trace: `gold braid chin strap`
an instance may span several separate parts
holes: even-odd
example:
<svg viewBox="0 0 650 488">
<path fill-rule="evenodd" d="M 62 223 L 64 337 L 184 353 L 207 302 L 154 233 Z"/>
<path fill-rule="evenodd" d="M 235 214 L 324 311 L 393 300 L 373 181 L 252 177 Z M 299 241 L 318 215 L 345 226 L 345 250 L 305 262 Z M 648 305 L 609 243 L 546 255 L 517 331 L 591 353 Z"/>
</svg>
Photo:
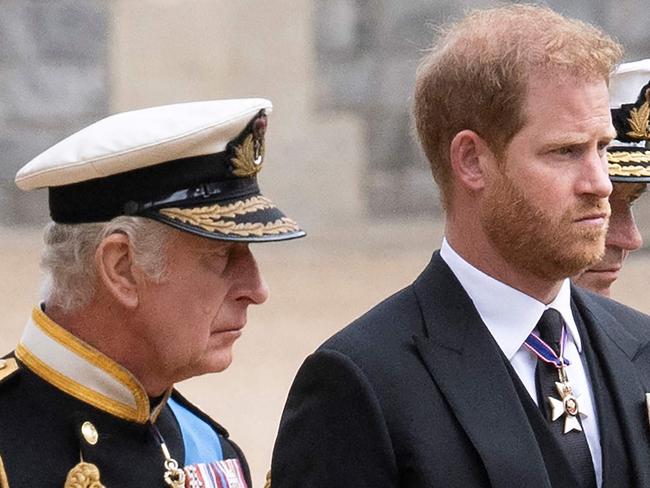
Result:
<svg viewBox="0 0 650 488">
<path fill-rule="evenodd" d="M 265 483 L 263 488 L 271 488 L 271 471 L 269 470 L 266 475 Z"/>
</svg>

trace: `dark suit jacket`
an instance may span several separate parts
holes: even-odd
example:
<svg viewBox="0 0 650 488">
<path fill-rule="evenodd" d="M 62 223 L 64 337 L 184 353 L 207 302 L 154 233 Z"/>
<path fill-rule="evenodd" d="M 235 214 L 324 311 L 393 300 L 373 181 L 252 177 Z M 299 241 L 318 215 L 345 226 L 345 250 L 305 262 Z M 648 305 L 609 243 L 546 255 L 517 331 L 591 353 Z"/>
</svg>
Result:
<svg viewBox="0 0 650 488">
<path fill-rule="evenodd" d="M 539 448 L 500 351 L 463 288 L 437 252 L 428 266 L 414 283 L 383 302 L 330 339 L 304 362 L 290 391 L 274 449 L 272 472 L 273 488 L 314 487 L 440 487 L 551 488 L 551 484 Z M 571 295 L 586 324 L 594 350 L 602 357 L 603 369 L 612 372 L 615 408 L 621 420 L 630 464 L 638 487 L 650 487 L 650 429 L 644 400 L 650 377 L 650 318 L 618 303 L 574 288 Z M 608 447 L 603 445 L 604 470 L 608 469 Z"/>
</svg>

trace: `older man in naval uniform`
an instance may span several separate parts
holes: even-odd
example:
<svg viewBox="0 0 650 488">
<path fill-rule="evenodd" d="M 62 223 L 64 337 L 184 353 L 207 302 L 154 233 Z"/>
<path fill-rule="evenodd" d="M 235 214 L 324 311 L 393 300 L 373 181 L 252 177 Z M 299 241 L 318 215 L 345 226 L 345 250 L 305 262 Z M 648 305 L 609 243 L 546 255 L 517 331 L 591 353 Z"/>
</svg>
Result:
<svg viewBox="0 0 650 488">
<path fill-rule="evenodd" d="M 642 246 L 642 239 L 632 211 L 633 204 L 645 191 L 650 178 L 650 153 L 648 146 L 650 139 L 650 129 L 647 124 L 650 114 L 650 59 L 621 64 L 610 80 L 610 104 L 614 126 L 617 132 L 617 137 L 608 148 L 608 171 L 614 188 L 609 198 L 611 213 L 605 244 L 605 254 L 600 261 L 573 279 L 576 284 L 606 296 L 610 295 L 612 284 L 616 281 L 628 255 Z"/>
<path fill-rule="evenodd" d="M 271 103 L 260 98 L 178 104 L 118 114 L 89 126 L 42 153 L 20 170 L 15 180 L 21 189 L 48 188 L 52 222 L 46 230 L 42 264 L 49 278 L 43 302 L 34 308 L 19 344 L 0 364 L 0 484 L 1 488 L 162 487 L 250 487 L 250 473 L 243 454 L 224 429 L 177 392 L 173 384 L 190 377 L 226 369 L 231 361 L 231 350 L 246 323 L 247 306 L 263 303 L 269 294 L 248 244 L 301 237 L 305 233 L 258 190 L 257 175 L 264 165 L 264 135 Z"/>
<path fill-rule="evenodd" d="M 272 466 L 273 488 L 323 487 L 496 488 L 650 487 L 650 432 L 645 396 L 650 386 L 650 318 L 617 303 L 571 286 L 569 278 L 602 258 L 609 212 L 608 197 L 612 188 L 607 172 L 606 148 L 616 136 L 609 110 L 607 82 L 621 54 L 621 47 L 596 28 L 564 17 L 544 7 L 513 5 L 470 13 L 443 33 L 418 68 L 414 100 L 414 114 L 418 135 L 442 194 L 445 210 L 445 240 L 419 278 L 335 335 L 304 361 L 289 393 L 274 450 Z"/>
</svg>

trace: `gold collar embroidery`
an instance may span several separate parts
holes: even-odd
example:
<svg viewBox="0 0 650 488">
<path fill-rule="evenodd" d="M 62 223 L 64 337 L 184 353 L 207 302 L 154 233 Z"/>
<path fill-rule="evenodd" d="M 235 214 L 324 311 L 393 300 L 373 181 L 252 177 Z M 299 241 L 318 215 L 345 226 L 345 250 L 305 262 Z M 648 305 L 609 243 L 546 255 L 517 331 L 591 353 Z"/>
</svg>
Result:
<svg viewBox="0 0 650 488">
<path fill-rule="evenodd" d="M 38 306 L 33 311 L 15 353 L 17 358 L 36 374 L 49 383 L 70 395 L 103 411 L 129 421 L 144 423 L 150 420 L 154 422 L 171 392 L 171 387 L 165 397 L 153 410 L 150 408 L 149 399 L 142 385 L 129 371 L 96 349 L 81 340 L 51 320 Z"/>
</svg>

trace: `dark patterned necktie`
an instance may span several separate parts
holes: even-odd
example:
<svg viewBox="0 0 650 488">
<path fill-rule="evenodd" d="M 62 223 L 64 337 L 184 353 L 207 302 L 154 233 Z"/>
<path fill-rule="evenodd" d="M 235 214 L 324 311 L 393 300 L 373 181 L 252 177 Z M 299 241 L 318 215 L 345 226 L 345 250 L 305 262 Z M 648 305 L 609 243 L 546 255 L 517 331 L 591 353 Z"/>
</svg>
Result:
<svg viewBox="0 0 650 488">
<path fill-rule="evenodd" d="M 556 420 L 552 421 L 549 397 L 562 400 L 555 383 L 560 381 L 558 370 L 554 365 L 538 360 L 535 375 L 538 400 L 538 404 L 549 424 L 550 429 L 562 447 L 571 466 L 579 482 L 580 488 L 596 488 L 595 473 L 591 456 L 584 431 L 578 431 L 574 430 L 564 433 L 564 415 Z M 564 320 L 559 312 L 553 309 L 547 309 L 543 314 L 537 325 L 540 338 L 559 355 L 561 346 L 562 331 L 565 326 Z"/>
</svg>

